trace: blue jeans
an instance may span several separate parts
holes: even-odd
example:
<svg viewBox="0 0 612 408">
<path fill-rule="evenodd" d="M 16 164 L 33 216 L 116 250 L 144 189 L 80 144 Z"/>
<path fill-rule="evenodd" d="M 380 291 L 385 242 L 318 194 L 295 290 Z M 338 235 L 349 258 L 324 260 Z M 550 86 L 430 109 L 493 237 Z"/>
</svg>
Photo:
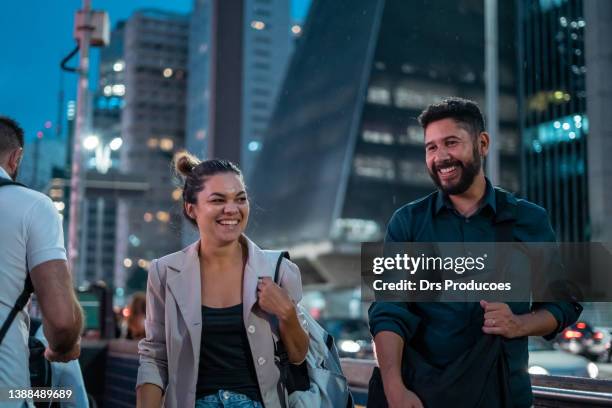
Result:
<svg viewBox="0 0 612 408">
<path fill-rule="evenodd" d="M 213 394 L 197 399 L 195 404 L 195 408 L 263 408 L 263 405 L 259 401 L 254 401 L 245 395 L 229 391 L 220 390 L 215 394 Z"/>
</svg>

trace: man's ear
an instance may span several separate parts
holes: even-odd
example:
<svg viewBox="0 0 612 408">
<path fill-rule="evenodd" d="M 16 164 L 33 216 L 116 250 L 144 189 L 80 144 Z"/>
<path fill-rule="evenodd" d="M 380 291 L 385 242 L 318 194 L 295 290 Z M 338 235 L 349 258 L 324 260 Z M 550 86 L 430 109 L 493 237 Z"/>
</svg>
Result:
<svg viewBox="0 0 612 408">
<path fill-rule="evenodd" d="M 481 132 L 478 137 L 478 144 L 479 150 L 482 156 L 487 156 L 490 144 L 490 137 L 488 133 L 486 132 Z"/>
<path fill-rule="evenodd" d="M 16 172 L 15 171 L 19 166 L 23 157 L 23 148 L 19 147 L 8 153 L 7 164 L 7 165 L 11 171 L 12 172 Z"/>
</svg>

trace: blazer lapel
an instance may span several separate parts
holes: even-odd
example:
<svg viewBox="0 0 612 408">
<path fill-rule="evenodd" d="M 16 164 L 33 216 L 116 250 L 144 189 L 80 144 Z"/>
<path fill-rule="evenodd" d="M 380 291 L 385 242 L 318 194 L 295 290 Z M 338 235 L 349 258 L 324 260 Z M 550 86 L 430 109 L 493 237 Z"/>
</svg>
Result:
<svg viewBox="0 0 612 408">
<path fill-rule="evenodd" d="M 167 279 L 167 284 L 169 289 L 173 295 L 187 328 L 190 338 L 195 358 L 199 353 L 202 323 L 201 306 L 201 285 L 200 266 L 198 252 L 200 242 L 198 241 L 185 249 L 182 257 L 177 258 L 173 265 L 169 264 L 168 269 L 174 271 L 173 275 L 169 275 Z"/>
<path fill-rule="evenodd" d="M 256 264 L 258 256 L 258 249 L 254 243 L 244 236 L 242 238 L 247 245 L 248 251 L 248 256 L 243 278 L 243 318 L 246 326 L 250 314 L 253 307 L 257 301 L 257 286 L 259 274 Z"/>
</svg>

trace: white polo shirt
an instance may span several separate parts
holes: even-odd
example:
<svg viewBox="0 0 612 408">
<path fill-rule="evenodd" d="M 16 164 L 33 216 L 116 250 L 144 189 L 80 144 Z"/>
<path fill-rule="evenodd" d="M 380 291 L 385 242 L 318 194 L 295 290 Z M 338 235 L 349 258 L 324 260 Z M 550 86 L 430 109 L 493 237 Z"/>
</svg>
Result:
<svg viewBox="0 0 612 408">
<path fill-rule="evenodd" d="M 30 270 L 42 263 L 51 260 L 67 260 L 64 245 L 62 224 L 59 214 L 48 196 L 20 186 L 0 186 L 0 325 L 4 322 L 24 287 L 28 266 Z M 26 312 L 22 312 L 17 315 L 0 346 L 0 387 L 29 387 L 28 352 L 28 339 L 29 319 Z M 8 173 L 0 166 L 0 177 L 10 179 Z M 0 402 L 1 406 L 12 406 L 5 402 Z M 22 402 L 13 406 L 22 406 Z"/>
</svg>

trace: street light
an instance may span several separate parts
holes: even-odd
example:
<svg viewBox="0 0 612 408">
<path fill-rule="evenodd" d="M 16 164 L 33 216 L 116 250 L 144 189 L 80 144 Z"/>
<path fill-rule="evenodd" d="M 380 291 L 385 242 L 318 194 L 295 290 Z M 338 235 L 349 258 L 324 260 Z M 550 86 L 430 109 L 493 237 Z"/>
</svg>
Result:
<svg viewBox="0 0 612 408">
<path fill-rule="evenodd" d="M 100 143 L 98 136 L 94 135 L 88 135 L 83 141 L 83 147 L 87 150 L 91 151 L 97 148 Z"/>
<path fill-rule="evenodd" d="M 109 146 L 112 151 L 115 151 L 119 150 L 123 143 L 123 142 L 122 138 L 118 137 L 115 138 L 110 141 Z"/>
</svg>

